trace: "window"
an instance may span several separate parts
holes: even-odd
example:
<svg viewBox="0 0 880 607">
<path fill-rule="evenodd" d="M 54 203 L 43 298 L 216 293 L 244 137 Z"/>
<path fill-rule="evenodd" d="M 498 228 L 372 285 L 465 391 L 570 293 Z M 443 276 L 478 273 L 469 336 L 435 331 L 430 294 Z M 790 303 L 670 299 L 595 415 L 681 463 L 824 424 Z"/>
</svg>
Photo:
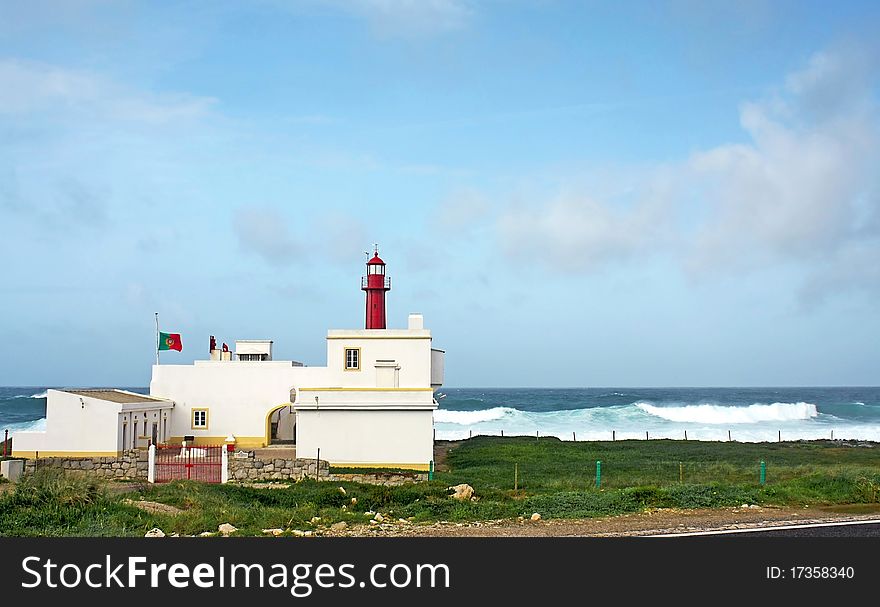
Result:
<svg viewBox="0 0 880 607">
<path fill-rule="evenodd" d="M 267 354 L 239 354 L 239 361 L 263 361 L 267 360 L 268 356 Z"/>
<path fill-rule="evenodd" d="M 207 429 L 208 425 L 208 409 L 194 409 L 192 412 L 192 429 Z"/>
<path fill-rule="evenodd" d="M 345 348 L 345 370 L 360 370 L 359 358 L 360 360 L 360 348 Z"/>
</svg>

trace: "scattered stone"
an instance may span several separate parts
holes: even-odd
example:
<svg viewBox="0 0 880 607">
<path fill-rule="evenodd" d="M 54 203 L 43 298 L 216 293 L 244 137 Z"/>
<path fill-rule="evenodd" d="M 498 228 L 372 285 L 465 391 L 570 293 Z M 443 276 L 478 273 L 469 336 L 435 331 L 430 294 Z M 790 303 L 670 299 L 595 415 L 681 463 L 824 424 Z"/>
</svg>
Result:
<svg viewBox="0 0 880 607">
<path fill-rule="evenodd" d="M 305 534 L 305 532 L 301 530 L 297 529 L 293 529 L 295 530 L 292 530 L 293 535 L 299 537 L 303 537 Z"/>
<path fill-rule="evenodd" d="M 312 531 L 304 531 L 303 534 L 304 537 L 310 537 L 314 535 L 314 532 Z"/>
<path fill-rule="evenodd" d="M 369 522 L 370 525 L 378 525 L 379 523 L 375 519 L 371 519 Z"/>
<path fill-rule="evenodd" d="M 455 492 L 451 497 L 456 500 L 465 501 L 470 500 L 474 493 L 474 489 L 469 485 L 464 483 L 448 488 L 448 490 L 453 491 Z"/>
<path fill-rule="evenodd" d="M 365 516 L 369 516 L 371 517 L 375 515 L 376 513 L 372 511 L 367 511 L 363 513 Z"/>
<path fill-rule="evenodd" d="M 232 525 L 228 523 L 224 523 L 218 526 L 218 531 L 225 537 L 229 536 L 230 534 L 234 533 L 239 530 Z"/>
<path fill-rule="evenodd" d="M 310 520 L 310 523 L 314 525 L 315 524 L 319 523 L 321 521 L 321 517 L 315 516 Z"/>
<path fill-rule="evenodd" d="M 542 517 L 541 516 L 539 513 L 536 512 L 531 515 L 530 520 L 534 522 L 539 521 L 540 521 Z"/>
<path fill-rule="evenodd" d="M 145 534 L 144 538 L 163 538 L 167 536 L 161 529 L 157 528 L 153 528 Z"/>
<path fill-rule="evenodd" d="M 212 532 L 207 531 L 205 532 L 200 533 L 198 537 L 212 537 L 216 535 L 216 534 Z"/>
<path fill-rule="evenodd" d="M 284 531 L 280 528 L 274 528 L 270 529 L 262 529 L 263 534 L 272 535 L 276 537 L 282 535 Z"/>
<path fill-rule="evenodd" d="M 351 500 L 351 505 L 356 505 L 357 503 L 357 499 L 356 497 L 352 497 Z"/>
<path fill-rule="evenodd" d="M 338 488 L 339 492 L 343 495 L 347 495 L 345 494 L 347 493 L 344 487 L 340 486 Z"/>
<path fill-rule="evenodd" d="M 382 523 L 384 520 L 384 518 L 381 513 L 376 513 L 373 519 L 379 523 Z"/>
<path fill-rule="evenodd" d="M 348 526 L 346 522 L 343 521 L 335 523 L 330 527 L 332 531 L 340 531 L 345 530 Z"/>
<path fill-rule="evenodd" d="M 404 524 L 408 524 L 411 522 L 408 520 L 403 518 L 399 518 L 398 521 L 399 523 Z"/>
<path fill-rule="evenodd" d="M 748 508 L 753 509 L 759 509 L 760 507 L 760 506 L 753 504 L 751 505 L 749 505 Z"/>
<path fill-rule="evenodd" d="M 744 503 L 742 504 L 741 504 L 740 508 L 745 509 L 749 508 L 749 505 L 745 503 Z"/>
</svg>

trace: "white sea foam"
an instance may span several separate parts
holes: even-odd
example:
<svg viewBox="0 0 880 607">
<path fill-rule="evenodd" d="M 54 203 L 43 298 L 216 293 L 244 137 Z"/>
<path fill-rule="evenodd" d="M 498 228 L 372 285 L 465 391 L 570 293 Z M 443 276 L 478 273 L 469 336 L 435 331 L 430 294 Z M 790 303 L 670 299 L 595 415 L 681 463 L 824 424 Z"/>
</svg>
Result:
<svg viewBox="0 0 880 607">
<path fill-rule="evenodd" d="M 2 429 L 8 429 L 10 433 L 26 431 L 46 431 L 46 418 L 41 418 L 36 420 L 32 420 L 25 422 L 21 422 L 4 425 Z"/>
<path fill-rule="evenodd" d="M 47 390 L 42 392 L 30 395 L 31 396 L 28 397 L 37 399 L 40 398 L 47 398 Z"/>
<path fill-rule="evenodd" d="M 686 431 L 688 440 L 762 442 L 782 440 L 815 440 L 832 438 L 880 441 L 880 423 L 855 423 L 818 411 L 816 405 L 804 402 L 761 404 L 746 406 L 731 406 L 700 404 L 661 407 L 649 402 L 639 402 L 626 405 L 537 412 L 499 406 L 475 411 L 454 411 L 439 409 L 434 412 L 434 425 L 438 439 L 455 440 L 482 435 L 525 436 L 554 436 L 564 440 L 644 440 L 647 434 L 650 439 L 684 439 Z"/>
<path fill-rule="evenodd" d="M 710 424 L 747 424 L 774 421 L 790 421 L 807 420 L 818 416 L 818 411 L 815 404 L 802 402 L 794 403 L 782 403 L 762 404 L 758 403 L 748 406 L 727 406 L 704 404 L 669 407 L 661 407 L 645 402 L 638 402 L 635 406 L 646 413 L 669 421 L 680 422 Z"/>
<path fill-rule="evenodd" d="M 490 409 L 471 411 L 459 411 L 439 409 L 434 411 L 434 423 L 445 423 L 461 425 L 469 425 L 502 419 L 506 416 L 516 413 L 516 410 L 508 407 L 495 407 Z"/>
</svg>

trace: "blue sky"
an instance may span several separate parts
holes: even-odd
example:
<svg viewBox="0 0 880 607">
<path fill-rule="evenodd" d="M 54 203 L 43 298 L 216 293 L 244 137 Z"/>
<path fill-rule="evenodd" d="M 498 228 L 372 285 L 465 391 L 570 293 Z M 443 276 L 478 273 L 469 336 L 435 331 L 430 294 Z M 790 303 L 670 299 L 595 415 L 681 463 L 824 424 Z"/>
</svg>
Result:
<svg viewBox="0 0 880 607">
<path fill-rule="evenodd" d="M 274 338 L 277 357 L 324 365 L 326 329 L 363 326 L 363 252 L 378 242 L 394 282 L 388 300 L 389 326 L 404 326 L 408 312 L 423 312 L 437 347 L 447 349 L 447 386 L 659 386 L 880 385 L 880 112 L 878 106 L 880 6 L 870 2 L 569 2 L 546 0 L 350 0 L 163 2 L 33 0 L 0 4 L 0 253 L 6 262 L 0 283 L 0 336 L 5 350 L 0 385 L 147 385 L 153 353 L 155 311 L 165 330 L 182 332 L 185 351 L 164 355 L 167 363 L 205 358 L 209 333 L 230 343 L 237 338 Z"/>
</svg>

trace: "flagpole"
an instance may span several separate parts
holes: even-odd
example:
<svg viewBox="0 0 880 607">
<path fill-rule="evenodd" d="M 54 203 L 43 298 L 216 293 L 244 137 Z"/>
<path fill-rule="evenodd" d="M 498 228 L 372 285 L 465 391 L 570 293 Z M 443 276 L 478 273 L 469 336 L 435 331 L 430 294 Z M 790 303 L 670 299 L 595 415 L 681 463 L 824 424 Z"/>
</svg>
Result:
<svg viewBox="0 0 880 607">
<path fill-rule="evenodd" d="M 158 312 L 155 313 L 156 331 L 156 365 L 160 365 L 159 352 L 159 337 L 160 339 L 159 331 L 158 316 Z"/>
</svg>

